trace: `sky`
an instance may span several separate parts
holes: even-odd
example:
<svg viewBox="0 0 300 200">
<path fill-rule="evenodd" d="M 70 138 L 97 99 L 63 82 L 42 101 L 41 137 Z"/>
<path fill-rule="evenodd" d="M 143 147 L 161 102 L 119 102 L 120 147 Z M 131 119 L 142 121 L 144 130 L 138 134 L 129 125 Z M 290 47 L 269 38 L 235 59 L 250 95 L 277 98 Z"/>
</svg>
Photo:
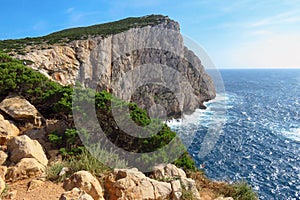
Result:
<svg viewBox="0 0 300 200">
<path fill-rule="evenodd" d="M 300 0 L 190 0 L 186 1 L 178 0 L 53 0 L 49 1 L 31 0 L 2 0 L 0 16 L 0 39 L 12 39 L 28 37 L 42 36 L 66 28 L 91 25 L 122 19 L 128 17 L 142 16 L 152 14 L 159 14 L 166 15 L 180 23 L 181 27 L 181 33 L 198 43 L 206 52 L 218 68 L 300 68 Z"/>
</svg>

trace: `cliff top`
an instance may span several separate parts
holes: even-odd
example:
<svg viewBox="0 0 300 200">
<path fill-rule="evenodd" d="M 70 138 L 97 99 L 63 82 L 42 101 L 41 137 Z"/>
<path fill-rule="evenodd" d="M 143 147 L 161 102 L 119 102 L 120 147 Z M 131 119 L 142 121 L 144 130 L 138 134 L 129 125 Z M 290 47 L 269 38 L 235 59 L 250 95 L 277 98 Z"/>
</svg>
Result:
<svg viewBox="0 0 300 200">
<path fill-rule="evenodd" d="M 143 27 L 148 25 L 153 26 L 160 24 L 164 22 L 167 24 L 172 21 L 169 17 L 161 15 L 148 15 L 143 17 L 131 17 L 113 22 L 95 25 L 84 27 L 80 27 L 67 29 L 52 33 L 48 35 L 40 37 L 36 37 L 30 38 L 30 37 L 19 39 L 0 40 L 0 51 L 7 52 L 5 53 L 12 52 L 16 52 L 19 54 L 24 54 L 24 48 L 29 45 L 55 44 L 56 43 L 67 43 L 76 40 L 82 40 L 86 39 L 91 36 L 101 36 L 105 37 L 105 36 L 119 33 L 123 32 L 132 28 L 136 28 Z"/>
</svg>

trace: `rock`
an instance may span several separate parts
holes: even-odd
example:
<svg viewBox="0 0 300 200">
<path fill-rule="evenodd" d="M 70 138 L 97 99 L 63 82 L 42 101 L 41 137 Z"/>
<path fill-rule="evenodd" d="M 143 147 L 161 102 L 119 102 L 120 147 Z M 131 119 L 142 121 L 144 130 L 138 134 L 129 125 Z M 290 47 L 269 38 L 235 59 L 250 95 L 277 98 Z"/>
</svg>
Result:
<svg viewBox="0 0 300 200">
<path fill-rule="evenodd" d="M 71 170 L 67 167 L 63 167 L 59 174 L 60 178 L 61 177 L 65 175 L 66 175 L 67 172 Z"/>
<path fill-rule="evenodd" d="M 2 178 L 1 176 L 0 179 L 0 194 L 3 192 L 6 186 L 5 182 Z"/>
<path fill-rule="evenodd" d="M 219 197 L 215 199 L 213 200 L 235 200 L 231 197 Z"/>
<path fill-rule="evenodd" d="M 4 181 L 5 179 L 5 177 L 7 173 L 8 168 L 5 166 L 0 166 L 0 179 L 1 177 Z"/>
<path fill-rule="evenodd" d="M 91 196 L 84 191 L 80 189 L 75 187 L 71 191 L 67 191 L 62 194 L 59 200 L 76 200 L 74 199 L 79 200 L 94 200 Z"/>
<path fill-rule="evenodd" d="M 48 133 L 57 132 L 55 133 L 62 135 L 60 134 L 64 134 L 66 130 L 68 127 L 68 126 L 65 121 L 61 120 L 46 120 L 46 124 L 45 131 Z"/>
<path fill-rule="evenodd" d="M 43 165 L 34 158 L 23 158 L 18 164 L 12 167 L 9 167 L 6 176 L 6 180 L 11 181 L 15 181 L 28 178 L 34 177 L 38 177 L 42 175 L 45 171 L 45 166 Z"/>
<path fill-rule="evenodd" d="M 40 180 L 33 180 L 29 182 L 27 191 L 30 192 L 42 186 L 43 186 L 44 182 Z"/>
<path fill-rule="evenodd" d="M 172 182 L 171 180 L 172 194 L 172 199 L 175 200 L 180 200 L 182 195 L 182 190 L 180 180 L 173 180 Z"/>
<path fill-rule="evenodd" d="M 158 23 L 148 26 L 130 29 L 120 33 L 104 36 L 97 36 L 84 40 L 76 40 L 64 45 L 53 45 L 46 49 L 37 48 L 23 55 L 15 55 L 16 58 L 22 60 L 30 60 L 34 62 L 30 67 L 37 70 L 63 85 L 75 84 L 76 79 L 84 84 L 88 87 L 95 87 L 99 90 L 114 91 L 116 96 L 126 101 L 130 101 L 131 94 L 135 92 L 138 87 L 149 80 L 153 83 L 154 82 L 149 75 L 157 75 L 155 80 L 161 79 L 163 83 L 168 83 L 166 87 L 176 92 L 171 92 L 167 93 L 164 89 L 159 90 L 155 86 L 149 91 L 149 102 L 141 92 L 133 99 L 143 108 L 149 110 L 155 101 L 153 94 L 157 91 L 164 97 L 160 104 L 166 108 L 167 115 L 178 114 L 182 111 L 186 113 L 192 112 L 196 109 L 203 106 L 204 101 L 214 98 L 216 94 L 212 80 L 205 71 L 199 58 L 184 45 L 183 39 L 180 33 L 180 28 L 178 23 L 166 17 L 161 17 Z M 119 81 L 129 72 L 134 70 L 138 73 L 135 80 L 125 80 L 120 87 Z M 143 72 L 139 69 L 147 64 L 156 65 L 154 69 L 147 66 Z M 176 74 L 166 70 L 162 70 L 162 66 L 167 66 L 167 68 L 177 72 Z M 180 103 L 176 102 L 178 99 Z"/>
<path fill-rule="evenodd" d="M 43 124 L 44 119 L 37 109 L 25 99 L 22 97 L 14 95 L 5 98 L 0 104 L 0 110 L 1 110 L 7 114 L 15 120 L 20 121 L 26 121 L 31 123 L 39 127 Z"/>
<path fill-rule="evenodd" d="M 172 192 L 171 184 L 154 180 L 147 177 L 141 172 L 134 168 L 135 169 L 115 169 L 113 173 L 108 177 L 105 183 L 105 187 L 109 197 L 109 199 L 124 199 L 131 200 L 140 199 L 140 200 L 169 199 Z"/>
<path fill-rule="evenodd" d="M 66 190 L 70 190 L 76 187 L 81 189 L 91 196 L 96 200 L 104 200 L 102 188 L 99 182 L 92 174 L 87 171 L 81 171 L 74 173 L 69 179 L 64 182 L 63 188 Z"/>
<path fill-rule="evenodd" d="M 0 165 L 3 165 L 5 162 L 8 156 L 5 152 L 0 150 Z"/>
<path fill-rule="evenodd" d="M 15 163 L 19 162 L 21 159 L 26 158 L 34 158 L 38 161 L 45 166 L 49 163 L 46 156 L 41 145 L 40 145 L 38 141 L 34 140 L 31 140 L 28 136 L 24 135 L 20 136 L 18 136 L 8 141 L 7 146 L 8 150 L 10 154 L 10 160 Z"/>
<path fill-rule="evenodd" d="M 194 180 L 193 179 L 181 177 L 180 179 L 182 187 L 186 190 L 191 191 L 195 199 L 200 200 L 201 200 L 199 192 L 196 186 L 196 184 Z"/>
<path fill-rule="evenodd" d="M 12 200 L 16 199 L 17 195 L 17 190 L 15 190 L 8 192 L 8 194 L 6 195 L 6 199 Z M 24 200 L 26 200 L 25 198 Z"/>
<path fill-rule="evenodd" d="M 5 120 L 3 116 L 0 113 L 0 145 L 2 145 L 6 144 L 7 141 L 13 137 L 18 136 L 20 133 L 19 129 L 10 121 L 9 120 Z"/>
<path fill-rule="evenodd" d="M 171 164 L 162 164 L 155 166 L 153 169 L 153 175 L 155 179 L 160 180 L 166 179 L 169 178 L 186 178 L 186 173 L 181 169 L 176 167 L 175 165 Z"/>
</svg>

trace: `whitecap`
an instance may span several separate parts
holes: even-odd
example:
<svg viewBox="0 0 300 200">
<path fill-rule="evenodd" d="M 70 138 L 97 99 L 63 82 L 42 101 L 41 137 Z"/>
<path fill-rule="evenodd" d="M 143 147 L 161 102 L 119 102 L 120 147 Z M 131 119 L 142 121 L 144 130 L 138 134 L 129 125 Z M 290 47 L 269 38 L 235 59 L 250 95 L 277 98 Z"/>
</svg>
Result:
<svg viewBox="0 0 300 200">
<path fill-rule="evenodd" d="M 284 136 L 289 139 L 299 142 L 300 142 L 300 128 L 293 128 L 288 131 L 285 131 L 281 134 Z"/>
</svg>

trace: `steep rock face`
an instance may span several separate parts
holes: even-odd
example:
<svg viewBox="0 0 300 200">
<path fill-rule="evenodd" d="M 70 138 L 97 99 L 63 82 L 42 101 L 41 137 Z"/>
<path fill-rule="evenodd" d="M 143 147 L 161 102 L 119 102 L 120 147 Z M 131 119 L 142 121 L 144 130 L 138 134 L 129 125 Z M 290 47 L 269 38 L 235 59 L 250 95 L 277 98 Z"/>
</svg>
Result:
<svg viewBox="0 0 300 200">
<path fill-rule="evenodd" d="M 78 81 L 89 87 L 99 90 L 107 90 L 124 100 L 137 102 L 142 107 L 157 114 L 157 108 L 153 105 L 158 104 L 165 109 L 165 113 L 169 116 L 174 116 L 179 115 L 183 112 L 188 113 L 193 112 L 196 108 L 203 107 L 203 102 L 211 99 L 215 97 L 215 90 L 212 80 L 206 73 L 199 58 L 191 51 L 184 46 L 178 23 L 166 17 L 157 24 L 138 28 L 132 28 L 128 30 L 114 35 L 102 36 L 89 36 L 89 38 L 84 40 L 76 40 L 64 45 L 53 45 L 43 50 L 36 50 L 23 55 L 17 55 L 16 58 L 34 61 L 30 66 L 64 85 L 73 84 Z"/>
</svg>

